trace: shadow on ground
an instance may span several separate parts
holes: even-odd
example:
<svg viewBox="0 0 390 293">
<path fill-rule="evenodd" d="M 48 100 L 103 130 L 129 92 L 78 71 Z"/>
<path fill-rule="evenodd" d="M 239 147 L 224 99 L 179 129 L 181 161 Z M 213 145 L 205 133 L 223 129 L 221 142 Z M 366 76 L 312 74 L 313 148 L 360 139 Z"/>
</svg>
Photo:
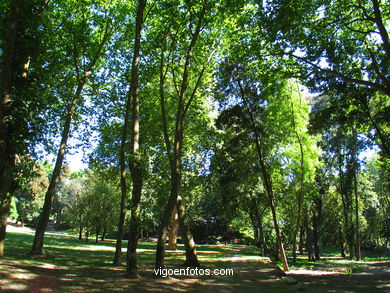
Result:
<svg viewBox="0 0 390 293">
<path fill-rule="evenodd" d="M 286 275 L 267 258 L 256 257 L 256 249 L 248 247 L 215 245 L 199 246 L 199 256 L 203 270 L 210 269 L 210 275 L 197 276 L 189 275 L 158 278 L 153 277 L 155 243 L 141 243 L 139 251 L 139 266 L 140 278 L 131 280 L 125 276 L 125 269 L 124 265 L 116 267 L 111 264 L 114 252 L 115 243 L 111 240 L 97 245 L 78 242 L 74 237 L 54 236 L 47 236 L 46 249 L 47 255 L 42 257 L 28 256 L 28 250 L 32 241 L 32 235 L 24 234 L 10 233 L 7 245 L 6 258 L 0 259 L 0 292 L 150 292 L 306 292 L 376 292 L 380 290 L 388 292 L 389 269 L 390 263 L 374 263 L 370 265 L 369 270 L 355 274 L 344 274 L 336 273 L 328 275 L 311 275 L 303 271 L 296 270 Z M 176 269 L 185 268 L 180 265 L 184 259 L 184 252 L 182 248 L 177 251 L 168 251 L 166 260 L 167 268 Z M 213 275 L 215 269 L 233 269 L 233 275 Z"/>
</svg>

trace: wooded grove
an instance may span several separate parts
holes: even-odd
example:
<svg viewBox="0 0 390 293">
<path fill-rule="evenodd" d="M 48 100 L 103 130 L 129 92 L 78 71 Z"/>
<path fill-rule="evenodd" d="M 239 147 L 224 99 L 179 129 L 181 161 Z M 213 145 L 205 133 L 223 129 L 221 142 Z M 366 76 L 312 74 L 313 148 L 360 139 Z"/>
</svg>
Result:
<svg viewBox="0 0 390 293">
<path fill-rule="evenodd" d="M 302 256 L 311 261 L 321 261 L 324 251 L 332 249 L 345 258 L 363 260 L 367 251 L 390 252 L 390 3 L 386 0 L 221 1 L 217 0 L 7 0 L 0 3 L 0 200 L 0 257 L 6 258 L 9 244 L 6 230 L 9 223 L 35 228 L 34 235 L 24 255 L 45 255 L 47 229 L 51 227 L 75 235 L 80 242 L 101 242 L 116 239 L 111 263 L 116 266 L 126 265 L 126 276 L 138 277 L 143 252 L 137 249 L 141 240 L 154 241 L 154 268 L 167 268 L 167 254 L 183 243 L 185 252 L 183 261 L 186 268 L 203 266 L 196 245 L 255 245 L 258 255 L 271 258 L 286 271 Z M 84 153 L 84 169 L 69 169 L 74 153 Z M 122 252 L 124 242 L 128 248 Z"/>
</svg>

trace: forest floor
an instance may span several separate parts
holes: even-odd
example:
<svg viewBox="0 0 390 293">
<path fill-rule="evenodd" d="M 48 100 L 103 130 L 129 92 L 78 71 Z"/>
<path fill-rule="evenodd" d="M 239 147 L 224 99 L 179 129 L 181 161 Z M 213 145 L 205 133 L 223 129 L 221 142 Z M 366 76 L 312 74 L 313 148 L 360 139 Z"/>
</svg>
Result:
<svg viewBox="0 0 390 293">
<path fill-rule="evenodd" d="M 6 257 L 0 259 L 0 292 L 165 292 L 306 292 L 390 292 L 390 261 L 388 257 L 375 256 L 359 263 L 332 255 L 326 256 L 319 262 L 308 262 L 301 257 L 286 275 L 269 258 L 259 257 L 256 247 L 232 245 L 198 245 L 198 253 L 203 269 L 208 269 L 212 272 L 216 269 L 233 269 L 234 275 L 218 276 L 214 275 L 204 276 L 171 276 L 164 278 L 157 278 L 153 276 L 155 244 L 147 242 L 139 243 L 139 263 L 140 279 L 129 280 L 125 275 L 125 266 L 112 266 L 115 243 L 112 239 L 96 244 L 92 240 L 88 243 L 78 241 L 76 237 L 48 233 L 45 239 L 45 247 L 46 255 L 42 257 L 28 255 L 33 238 L 33 230 L 12 228 L 7 234 Z M 180 269 L 184 258 L 183 246 L 176 251 L 167 251 L 166 263 L 167 268 Z M 125 256 L 125 244 L 123 250 Z"/>
</svg>

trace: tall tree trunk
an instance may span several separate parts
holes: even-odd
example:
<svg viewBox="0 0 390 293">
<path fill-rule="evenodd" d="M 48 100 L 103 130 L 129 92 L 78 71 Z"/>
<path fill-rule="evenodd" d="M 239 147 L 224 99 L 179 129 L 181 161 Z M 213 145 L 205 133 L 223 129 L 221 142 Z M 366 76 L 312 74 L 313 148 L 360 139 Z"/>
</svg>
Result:
<svg viewBox="0 0 390 293">
<path fill-rule="evenodd" d="M 360 242 L 359 211 L 359 200 L 358 196 L 357 175 L 357 155 L 356 146 L 358 141 L 357 140 L 357 134 L 355 129 L 352 130 L 353 134 L 353 151 L 352 155 L 353 163 L 352 169 L 353 167 L 354 192 L 355 198 L 355 242 L 356 254 L 356 258 L 357 260 L 361 260 L 361 251 Z"/>
<path fill-rule="evenodd" d="M 86 81 L 86 77 L 80 81 L 79 81 L 77 89 L 75 94 L 69 106 L 63 130 L 62 135 L 60 146 L 58 151 L 55 165 L 47 192 L 46 191 L 45 198 L 43 208 L 41 213 L 36 227 L 36 231 L 32 248 L 31 254 L 43 255 L 44 253 L 43 242 L 44 244 L 44 236 L 45 232 L 49 219 L 51 211 L 53 199 L 56 192 L 57 184 L 60 177 L 61 170 L 66 150 L 68 139 L 70 132 L 72 119 L 78 102 L 81 97 L 83 88 Z"/>
<path fill-rule="evenodd" d="M 165 109 L 165 104 L 164 89 L 166 70 L 164 74 L 164 55 L 165 47 L 162 48 L 160 68 L 160 97 L 164 137 L 167 150 L 168 159 L 170 164 L 171 188 L 168 200 L 164 210 L 163 218 L 161 220 L 158 231 L 158 238 L 156 250 L 156 261 L 155 265 L 156 269 L 161 268 L 165 268 L 165 244 L 171 216 L 176 205 L 179 193 L 181 181 L 181 165 L 185 115 L 193 100 L 198 86 L 203 74 L 204 69 L 199 76 L 195 87 L 192 92 L 191 96 L 186 103 L 188 85 L 188 81 L 190 66 L 195 46 L 202 27 L 208 1 L 204 0 L 202 8 L 198 16 L 198 21 L 195 29 L 191 36 L 191 40 L 187 50 L 180 89 L 179 89 L 177 110 L 176 115 L 174 144 L 172 148 L 169 139 L 167 121 Z M 191 251 L 191 245 L 185 247 L 190 250 L 185 254 L 191 256 L 196 250 Z M 190 230 L 185 226 L 180 228 L 187 230 L 184 234 L 190 235 Z"/>
<path fill-rule="evenodd" d="M 79 235 L 78 240 L 81 241 L 82 240 L 83 226 L 81 225 L 79 225 Z"/>
<path fill-rule="evenodd" d="M 139 148 L 139 136 L 140 108 L 138 72 L 140 57 L 141 37 L 141 33 L 144 19 L 143 18 L 145 8 L 147 1 L 145 0 L 140 0 L 138 4 L 136 20 L 135 38 L 134 43 L 134 52 L 131 71 L 130 92 L 129 98 L 132 97 L 132 122 L 131 145 L 131 157 L 129 163 L 133 182 L 132 191 L 132 201 L 130 227 L 129 231 L 130 231 L 127 250 L 127 261 L 126 265 L 127 275 L 130 277 L 137 277 L 137 259 L 136 250 L 140 232 L 140 208 L 139 204 L 141 199 L 143 179 L 142 175 L 141 156 Z"/>
<path fill-rule="evenodd" d="M 127 194 L 126 169 L 125 151 L 127 139 L 127 134 L 130 117 L 130 108 L 131 102 L 129 98 L 126 103 L 126 108 L 125 119 L 122 134 L 120 150 L 120 179 L 121 193 L 120 208 L 118 228 L 118 234 L 117 236 L 115 252 L 113 264 L 116 265 L 120 265 L 121 261 L 122 247 L 122 243 L 124 231 L 125 213 L 125 209 Z"/>
<path fill-rule="evenodd" d="M 315 210 L 313 213 L 312 221 L 313 225 L 313 236 L 314 254 L 315 260 L 320 260 L 320 248 L 319 244 L 320 236 L 320 224 L 322 217 L 322 199 L 319 197 L 314 200 L 315 206 Z"/>
<path fill-rule="evenodd" d="M 300 150 L 300 177 L 299 184 L 300 182 L 299 190 L 297 194 L 297 220 L 294 228 L 292 240 L 293 242 L 293 251 L 292 249 L 293 257 L 293 262 L 296 262 L 297 239 L 298 232 L 300 228 L 301 224 L 302 204 L 304 196 L 304 175 L 305 177 L 304 170 L 304 155 L 302 142 L 296 127 L 295 120 L 295 114 L 293 101 L 291 99 L 292 119 L 295 135 L 299 144 Z"/>
<path fill-rule="evenodd" d="M 341 225 L 340 225 L 338 229 L 339 242 L 340 246 L 340 251 L 341 257 L 346 257 L 346 254 L 344 245 L 344 241 Z"/>
<path fill-rule="evenodd" d="M 186 249 L 186 259 L 184 265 L 188 267 L 199 267 L 199 262 L 197 256 L 195 245 L 192 234 L 191 235 L 189 224 L 186 213 L 184 203 L 183 205 L 182 199 L 179 195 L 177 201 L 177 209 L 180 226 L 181 236 Z"/>
<path fill-rule="evenodd" d="M 14 175 L 16 162 L 14 141 L 12 140 L 13 132 L 11 121 L 11 111 L 13 102 L 12 100 L 13 80 L 15 73 L 15 53 L 16 41 L 18 30 L 18 20 L 20 16 L 21 4 L 18 0 L 11 1 L 7 27 L 6 27 L 2 59 L 2 64 L 0 80 L 0 257 L 4 255 L 5 238 L 7 223 L 7 219 L 9 215 L 12 198 L 14 191 L 14 187 L 16 184 Z"/>
<path fill-rule="evenodd" d="M 256 123 L 253 115 L 252 110 L 249 105 L 245 92 L 243 88 L 240 79 L 237 82 L 240 89 L 241 97 L 247 109 L 250 119 L 255 140 L 255 144 L 259 162 L 262 178 L 263 183 L 268 197 L 269 203 L 271 210 L 273 223 L 276 236 L 276 243 L 280 258 L 282 262 L 284 271 L 288 271 L 289 269 L 287 259 L 284 248 L 282 240 L 279 226 L 277 218 L 276 210 L 273 191 L 272 182 L 269 172 L 265 165 L 263 153 L 263 150 L 258 132 Z"/>
<path fill-rule="evenodd" d="M 177 207 L 175 207 L 172 214 L 171 224 L 171 228 L 169 232 L 169 241 L 167 249 L 170 250 L 177 250 L 177 237 L 179 230 L 179 218 L 177 210 Z"/>
<path fill-rule="evenodd" d="M 263 225 L 262 215 L 260 216 L 259 225 L 260 239 L 262 243 L 262 252 L 263 256 L 266 256 L 267 254 L 267 245 L 266 241 L 265 236 Z"/>
</svg>

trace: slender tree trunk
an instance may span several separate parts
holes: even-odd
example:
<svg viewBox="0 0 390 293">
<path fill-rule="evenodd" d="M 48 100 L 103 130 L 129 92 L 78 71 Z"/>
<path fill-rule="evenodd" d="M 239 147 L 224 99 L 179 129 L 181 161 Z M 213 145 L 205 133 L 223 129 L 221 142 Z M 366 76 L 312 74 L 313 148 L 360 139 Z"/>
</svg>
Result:
<svg viewBox="0 0 390 293">
<path fill-rule="evenodd" d="M 315 204 L 316 210 L 312 217 L 313 229 L 313 236 L 314 254 L 315 260 L 320 260 L 320 248 L 319 244 L 320 236 L 320 224 L 322 216 L 322 199 L 320 198 L 316 198 L 315 200 Z"/>
<path fill-rule="evenodd" d="M 36 231 L 32 248 L 31 254 L 43 255 L 44 253 L 43 242 L 44 244 L 44 236 L 45 232 L 49 219 L 51 211 L 53 199 L 56 192 L 57 184 L 60 177 L 61 170 L 66 150 L 68 139 L 70 132 L 72 119 L 78 102 L 81 97 L 82 91 L 86 81 L 86 77 L 79 82 L 76 92 L 69 107 L 64 126 L 60 146 L 57 155 L 55 166 L 45 198 L 44 205 L 37 224 Z"/>
<path fill-rule="evenodd" d="M 355 237 L 356 258 L 357 260 L 361 260 L 361 251 L 360 242 L 359 211 L 359 200 L 358 196 L 357 175 L 357 156 L 356 151 L 357 137 L 356 131 L 357 130 L 353 129 L 353 152 L 352 156 L 353 162 L 353 174 L 354 184 L 355 206 L 355 225 L 356 233 Z"/>
<path fill-rule="evenodd" d="M 184 265 L 188 267 L 199 267 L 200 265 L 198 260 L 195 245 L 195 241 L 194 243 L 193 237 L 190 231 L 189 224 L 186 213 L 184 205 L 182 201 L 182 199 L 179 195 L 177 202 L 177 207 L 178 217 L 180 222 L 180 226 L 181 236 L 186 249 L 186 259 Z"/>
<path fill-rule="evenodd" d="M 88 227 L 85 233 L 85 238 L 87 244 L 89 241 L 89 229 Z"/>
<path fill-rule="evenodd" d="M 95 242 L 98 243 L 98 240 L 100 232 L 100 228 L 96 227 L 96 231 Z"/>
<path fill-rule="evenodd" d="M 177 207 L 175 207 L 173 212 L 172 215 L 171 224 L 171 228 L 169 232 L 169 241 L 167 249 L 170 250 L 177 250 L 177 237 L 179 230 L 179 219 L 177 211 Z"/>
<path fill-rule="evenodd" d="M 291 99 L 292 119 L 295 134 L 300 148 L 300 181 L 299 179 L 300 185 L 299 190 L 297 196 L 297 221 L 294 228 L 292 241 L 293 239 L 293 262 L 296 262 L 297 238 L 298 232 L 301 225 L 302 203 L 303 203 L 304 195 L 304 175 L 305 177 L 304 170 L 304 155 L 302 142 L 298 132 L 296 128 L 295 119 L 295 114 L 293 101 Z"/>
<path fill-rule="evenodd" d="M 78 240 L 81 241 L 82 239 L 83 227 L 81 224 L 79 227 L 79 235 Z"/>
<path fill-rule="evenodd" d="M 263 224 L 262 217 L 261 215 L 259 222 L 260 226 L 259 224 L 260 239 L 262 243 L 262 250 L 263 256 L 266 256 L 267 254 L 267 245 L 265 237 L 264 229 L 263 228 Z"/>
<path fill-rule="evenodd" d="M 184 123 L 186 112 L 190 106 L 197 89 L 197 86 L 202 76 L 203 72 L 198 76 L 197 84 L 194 89 L 191 96 L 186 103 L 186 98 L 188 87 L 188 80 L 190 67 L 190 63 L 192 59 L 194 49 L 203 24 L 203 20 L 207 7 L 208 0 L 204 0 L 202 8 L 198 16 L 198 21 L 195 29 L 191 37 L 191 41 L 187 50 L 180 89 L 179 89 L 177 110 L 176 114 L 175 131 L 175 136 L 172 148 L 168 134 L 168 129 L 165 108 L 164 87 L 166 70 L 164 74 L 164 54 L 165 46 L 162 50 L 160 68 L 160 96 L 162 115 L 164 137 L 170 166 L 171 176 L 171 188 L 170 193 L 158 231 L 158 238 L 156 250 L 156 261 L 155 265 L 156 269 L 161 268 L 165 268 L 165 244 L 171 217 L 173 211 L 176 206 L 181 182 L 181 163 L 184 129 Z M 185 248 L 191 250 L 185 253 L 190 257 L 196 252 L 192 250 L 191 243 Z M 186 230 L 182 235 L 188 234 L 185 237 L 190 237 L 190 231 L 186 225 L 179 228 Z"/>
<path fill-rule="evenodd" d="M 180 172 L 176 172 L 176 170 L 172 170 L 171 175 L 171 190 L 169 198 L 167 203 L 165 207 L 163 217 L 158 230 L 158 238 L 156 250 L 156 262 L 155 266 L 158 270 L 158 268 L 165 268 L 165 244 L 168 233 L 168 227 L 170 222 L 170 218 L 175 207 L 177 203 L 178 194 L 179 190 L 180 178 Z"/>
<path fill-rule="evenodd" d="M 304 225 L 306 232 L 306 249 L 309 261 L 310 260 L 314 260 L 315 258 L 314 259 L 313 240 L 313 231 L 310 227 L 309 224 L 309 217 L 308 212 L 306 209 L 304 220 Z"/>
<path fill-rule="evenodd" d="M 338 229 L 339 240 L 340 246 L 340 251 L 341 257 L 346 257 L 346 254 L 344 245 L 344 241 L 341 225 L 340 225 Z"/>
<path fill-rule="evenodd" d="M 134 52 L 132 64 L 130 90 L 129 98 L 132 97 L 132 122 L 131 145 L 131 149 L 130 168 L 133 182 L 132 195 L 132 202 L 130 228 L 130 232 L 127 250 L 127 262 L 126 267 L 128 277 L 137 277 L 137 259 L 136 250 L 140 232 L 140 208 L 139 204 L 141 199 L 143 182 L 141 160 L 139 146 L 139 125 L 140 117 L 138 71 L 140 56 L 141 38 L 141 34 L 143 23 L 143 17 L 147 0 L 140 0 L 138 4 L 136 20 L 135 38 L 134 45 Z"/>
<path fill-rule="evenodd" d="M 304 227 L 301 223 L 299 237 L 299 252 L 301 255 L 305 252 L 303 252 L 304 245 L 305 239 L 304 241 L 305 233 Z"/>
<path fill-rule="evenodd" d="M 268 170 L 265 165 L 264 160 L 263 151 L 257 129 L 257 126 L 251 109 L 247 100 L 245 92 L 241 84 L 241 81 L 237 80 L 240 90 L 242 99 L 249 114 L 255 139 L 255 144 L 257 152 L 260 168 L 262 176 L 262 180 L 268 197 L 269 203 L 271 210 L 273 223 L 276 236 L 276 243 L 283 266 L 284 271 L 288 271 L 289 269 L 286 255 L 281 237 L 280 229 L 278 223 L 274 198 L 272 183 L 270 175 Z"/>
<path fill-rule="evenodd" d="M 118 234 L 117 236 L 115 252 L 113 264 L 116 265 L 120 265 L 121 261 L 122 247 L 122 243 L 124 230 L 125 214 L 125 209 L 127 193 L 126 170 L 125 152 L 127 137 L 127 131 L 129 122 L 130 110 L 130 99 L 128 99 L 126 107 L 126 111 L 124 124 L 122 132 L 121 144 L 120 149 L 120 169 L 121 195 L 120 208 L 118 228 Z"/>
</svg>

